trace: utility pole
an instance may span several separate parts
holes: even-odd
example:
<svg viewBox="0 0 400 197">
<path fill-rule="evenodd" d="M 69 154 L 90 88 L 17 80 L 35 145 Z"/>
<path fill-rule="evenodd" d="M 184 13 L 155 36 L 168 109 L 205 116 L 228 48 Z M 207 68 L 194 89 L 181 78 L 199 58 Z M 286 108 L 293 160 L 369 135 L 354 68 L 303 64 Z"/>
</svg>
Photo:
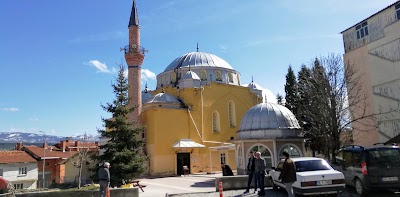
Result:
<svg viewBox="0 0 400 197">
<path fill-rule="evenodd" d="M 38 131 L 42 133 L 43 133 L 44 138 L 43 151 L 43 156 L 42 161 L 43 165 L 42 170 L 42 189 L 45 188 L 45 159 L 46 155 L 45 157 L 46 152 L 45 154 L 46 144 L 46 136 L 44 132 L 42 131 Z"/>
</svg>

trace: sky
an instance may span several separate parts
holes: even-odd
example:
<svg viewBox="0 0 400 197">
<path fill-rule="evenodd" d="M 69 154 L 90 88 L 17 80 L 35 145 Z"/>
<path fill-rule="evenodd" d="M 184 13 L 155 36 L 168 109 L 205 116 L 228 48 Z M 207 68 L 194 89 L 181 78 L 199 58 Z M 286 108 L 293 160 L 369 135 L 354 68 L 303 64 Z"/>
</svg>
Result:
<svg viewBox="0 0 400 197">
<path fill-rule="evenodd" d="M 71 0 L 65 1 L 43 0 L 3 0 L 0 10 L 0 132 L 25 132 L 38 133 L 43 130 L 47 135 L 70 136 L 86 133 L 96 135 L 98 128 L 103 128 L 101 117 L 111 117 L 99 106 L 115 99 L 111 86 L 115 79 L 118 65 L 126 62 L 120 48 L 128 44 L 128 24 L 133 0 L 110 1 L 106 0 Z M 142 84 L 148 83 L 149 90 L 155 88 L 156 78 L 174 59 L 186 53 L 195 51 L 198 42 L 200 51 L 214 54 L 225 60 L 236 70 L 241 73 L 241 83 L 250 83 L 253 77 L 255 82 L 275 94 L 284 94 L 285 77 L 289 64 L 297 74 L 302 64 L 308 64 L 314 59 L 331 53 L 344 54 L 341 32 L 395 2 L 395 0 L 332 0 L 328 1 L 314 0 L 304 0 L 300 1 L 280 0 L 271 1 L 263 0 L 240 1 L 236 0 L 136 0 L 141 30 L 141 43 L 148 51 L 142 66 Z"/>
</svg>

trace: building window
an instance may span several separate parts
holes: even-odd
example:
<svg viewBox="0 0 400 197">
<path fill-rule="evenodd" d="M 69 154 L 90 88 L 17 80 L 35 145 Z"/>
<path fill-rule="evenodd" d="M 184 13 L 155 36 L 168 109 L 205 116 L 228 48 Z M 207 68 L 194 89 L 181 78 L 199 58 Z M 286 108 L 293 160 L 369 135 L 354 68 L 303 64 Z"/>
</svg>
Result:
<svg viewBox="0 0 400 197">
<path fill-rule="evenodd" d="M 0 169 L 0 175 L 2 178 L 3 174 L 3 169 Z"/>
<path fill-rule="evenodd" d="M 142 139 L 146 139 L 146 130 L 144 127 L 141 131 L 141 135 Z"/>
<path fill-rule="evenodd" d="M 221 163 L 227 164 L 226 163 L 226 157 L 225 153 L 221 153 L 220 155 Z"/>
<path fill-rule="evenodd" d="M 217 70 L 215 73 L 216 79 L 216 81 L 222 81 L 222 78 L 221 71 Z"/>
<path fill-rule="evenodd" d="M 201 80 L 203 81 L 207 81 L 207 74 L 206 70 L 202 70 L 201 73 Z"/>
<path fill-rule="evenodd" d="M 16 183 L 15 185 L 14 183 L 14 188 L 17 189 L 23 189 L 23 183 Z"/>
<path fill-rule="evenodd" d="M 249 156 L 250 151 L 253 151 L 255 156 L 256 154 L 254 153 L 258 152 L 262 153 L 261 154 L 261 157 L 265 159 L 266 163 L 266 168 L 267 168 L 271 169 L 272 165 L 272 158 L 271 153 L 267 147 L 263 145 L 255 145 L 247 151 Z"/>
<path fill-rule="evenodd" d="M 170 76 L 171 80 L 171 83 L 175 83 L 176 81 L 176 73 L 174 72 L 172 72 Z"/>
<path fill-rule="evenodd" d="M 292 144 L 285 144 L 281 149 L 279 153 L 279 159 L 283 159 L 283 155 L 282 154 L 283 152 L 287 152 L 290 156 L 291 157 L 301 157 L 301 153 L 300 149 L 296 146 Z"/>
<path fill-rule="evenodd" d="M 357 26 L 356 27 L 357 39 L 359 39 L 369 35 L 368 30 L 368 26 L 367 22 L 363 22 L 363 23 Z"/>
<path fill-rule="evenodd" d="M 234 74 L 233 73 L 229 73 L 228 77 L 229 79 L 229 83 L 233 83 L 233 76 Z"/>
<path fill-rule="evenodd" d="M 26 175 L 27 173 L 27 167 L 20 167 L 19 170 L 19 175 Z"/>
<path fill-rule="evenodd" d="M 229 101 L 228 106 L 228 110 L 229 124 L 231 128 L 236 127 L 236 120 L 235 107 L 235 103 L 233 101 Z"/>
<path fill-rule="evenodd" d="M 243 166 L 244 156 L 243 158 L 243 153 L 242 149 L 240 145 L 238 145 L 237 148 L 237 159 L 238 157 L 237 162 L 237 166 L 238 168 L 242 168 Z"/>
<path fill-rule="evenodd" d="M 212 115 L 212 126 L 213 132 L 219 132 L 220 130 L 220 120 L 219 113 L 216 111 L 214 111 Z"/>
<path fill-rule="evenodd" d="M 395 7 L 395 9 L 397 20 L 400 20 L 400 4 L 397 4 Z"/>
</svg>

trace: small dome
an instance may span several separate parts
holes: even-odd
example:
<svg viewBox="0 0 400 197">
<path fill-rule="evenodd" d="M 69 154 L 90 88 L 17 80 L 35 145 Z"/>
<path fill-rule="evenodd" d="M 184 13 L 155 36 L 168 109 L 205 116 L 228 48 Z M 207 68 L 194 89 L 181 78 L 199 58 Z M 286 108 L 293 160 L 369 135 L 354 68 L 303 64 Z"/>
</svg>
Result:
<svg viewBox="0 0 400 197">
<path fill-rule="evenodd" d="M 200 78 L 195 72 L 188 70 L 190 71 L 188 71 L 183 75 L 182 80 L 200 80 Z"/>
<path fill-rule="evenodd" d="M 164 72 L 172 70 L 176 68 L 183 67 L 218 67 L 222 68 L 233 69 L 226 61 L 219 57 L 213 54 L 202 52 L 191 52 L 183 55 L 177 58 L 172 62 L 168 65 Z"/>
<path fill-rule="evenodd" d="M 165 93 L 159 93 L 157 94 L 149 101 L 146 103 L 181 103 L 175 96 Z"/>
<path fill-rule="evenodd" d="M 239 131 L 265 130 L 288 129 L 300 129 L 299 123 L 294 115 L 290 110 L 283 106 L 275 103 L 262 103 L 253 107 L 249 110 L 245 114 L 242 119 Z"/>
<path fill-rule="evenodd" d="M 147 92 L 143 91 L 142 94 L 142 103 L 145 103 L 151 100 L 152 98 L 153 100 L 153 95 Z"/>
<path fill-rule="evenodd" d="M 252 81 L 249 85 L 248 83 L 248 86 L 246 87 L 248 87 L 252 90 L 263 90 L 263 89 L 260 85 L 255 82 Z"/>
</svg>

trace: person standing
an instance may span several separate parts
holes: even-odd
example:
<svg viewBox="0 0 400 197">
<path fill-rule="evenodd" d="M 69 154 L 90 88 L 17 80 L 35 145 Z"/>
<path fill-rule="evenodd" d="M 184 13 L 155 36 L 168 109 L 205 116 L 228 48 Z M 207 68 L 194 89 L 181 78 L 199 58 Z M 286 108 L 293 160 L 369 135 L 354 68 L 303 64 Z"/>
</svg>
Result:
<svg viewBox="0 0 400 197">
<path fill-rule="evenodd" d="M 230 167 L 229 166 L 229 165 L 224 164 L 226 163 L 221 162 L 221 165 L 223 176 L 232 176 L 234 175 Z"/>
<path fill-rule="evenodd" d="M 98 173 L 99 179 L 99 183 L 100 187 L 99 194 L 100 197 L 106 197 L 106 192 L 108 188 L 110 185 L 110 175 L 109 168 L 111 167 L 109 162 L 105 162 L 103 165 L 103 167 L 99 169 Z"/>
<path fill-rule="evenodd" d="M 280 175 L 278 179 L 282 181 L 281 182 L 285 184 L 286 190 L 288 194 L 288 197 L 294 197 L 294 193 L 293 191 L 292 184 L 297 180 L 296 173 L 296 167 L 294 161 L 289 158 L 289 154 L 287 152 L 283 152 L 282 155 L 284 156 L 284 160 L 283 167 L 281 171 Z"/>
<path fill-rule="evenodd" d="M 258 194 L 260 196 L 264 196 L 265 194 L 265 188 L 264 181 L 265 175 L 266 163 L 265 159 L 261 158 L 261 152 L 256 152 L 255 167 L 255 171 L 257 183 L 258 187 L 259 185 L 260 191 Z"/>
<path fill-rule="evenodd" d="M 251 183 L 254 177 L 254 181 L 255 187 L 254 194 L 257 190 L 257 180 L 255 174 L 255 162 L 256 158 L 254 156 L 254 152 L 252 151 L 250 151 L 250 156 L 248 160 L 247 170 L 248 178 L 247 188 L 245 192 L 243 193 L 249 193 Z"/>
</svg>

